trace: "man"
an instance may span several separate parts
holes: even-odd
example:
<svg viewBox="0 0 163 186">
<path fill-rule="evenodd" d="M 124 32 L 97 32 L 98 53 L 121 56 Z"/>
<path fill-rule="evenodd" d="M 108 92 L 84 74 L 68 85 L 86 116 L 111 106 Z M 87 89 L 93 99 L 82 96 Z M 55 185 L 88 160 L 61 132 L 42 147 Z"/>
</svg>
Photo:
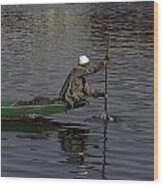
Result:
<svg viewBox="0 0 163 186">
<path fill-rule="evenodd" d="M 59 94 L 59 98 L 67 102 L 69 108 L 75 108 L 81 106 L 83 106 L 88 103 L 87 97 L 103 97 L 105 96 L 104 92 L 99 92 L 93 87 L 89 85 L 85 77 L 86 76 L 90 74 L 94 73 L 102 69 L 108 62 L 109 58 L 107 56 L 103 61 L 96 64 L 92 64 L 87 56 L 80 56 L 79 58 L 79 62 L 77 67 L 74 67 L 68 76 Z"/>
<path fill-rule="evenodd" d="M 35 105 L 46 104 L 55 103 L 56 100 L 61 100 L 66 102 L 68 106 L 68 108 L 76 108 L 88 104 L 88 102 L 87 98 L 90 97 L 102 97 L 107 96 L 102 92 L 98 92 L 94 87 L 90 86 L 86 80 L 85 76 L 96 72 L 102 69 L 107 63 L 109 59 L 106 57 L 103 61 L 96 64 L 92 64 L 87 56 L 80 56 L 79 58 L 79 62 L 77 67 L 74 67 L 68 76 L 59 94 L 59 99 L 50 99 L 45 97 L 39 96 L 34 97 L 32 100 L 28 101 L 19 101 L 13 104 L 14 105 Z"/>
</svg>

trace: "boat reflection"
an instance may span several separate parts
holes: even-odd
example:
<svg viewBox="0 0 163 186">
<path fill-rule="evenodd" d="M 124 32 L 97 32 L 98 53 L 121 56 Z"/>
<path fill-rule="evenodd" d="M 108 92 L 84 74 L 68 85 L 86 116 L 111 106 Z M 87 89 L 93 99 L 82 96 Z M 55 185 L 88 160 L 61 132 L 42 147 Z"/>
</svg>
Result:
<svg viewBox="0 0 163 186">
<path fill-rule="evenodd" d="M 70 170 L 73 174 L 75 179 L 84 179 L 88 178 L 89 172 L 91 175 L 92 168 L 89 161 L 88 160 L 88 148 L 92 148 L 88 145 L 89 141 L 89 137 L 93 131 L 91 132 L 89 128 L 90 127 L 86 125 L 74 124 L 65 124 L 50 122 L 15 122 L 9 121 L 7 122 L 2 122 L 2 131 L 11 131 L 11 132 L 15 131 L 16 137 L 20 139 L 27 138 L 33 140 L 47 140 L 51 138 L 53 138 L 53 133 L 57 134 L 59 144 L 60 143 L 61 148 L 65 155 L 64 156 L 64 161 L 63 163 L 69 164 L 73 166 L 73 170 L 74 171 Z M 107 179 L 106 166 L 108 156 L 107 155 L 107 142 L 108 144 L 107 135 L 107 131 L 108 125 L 107 121 L 103 123 L 102 123 L 101 127 L 103 127 L 102 146 L 102 155 L 100 158 L 101 163 L 102 167 L 100 173 L 101 180 L 102 179 Z"/>
</svg>

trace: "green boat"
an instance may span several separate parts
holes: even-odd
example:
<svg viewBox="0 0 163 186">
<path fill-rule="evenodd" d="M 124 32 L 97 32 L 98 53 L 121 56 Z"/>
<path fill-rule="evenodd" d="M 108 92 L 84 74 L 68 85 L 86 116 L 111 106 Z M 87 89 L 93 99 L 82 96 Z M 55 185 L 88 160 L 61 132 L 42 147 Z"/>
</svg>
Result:
<svg viewBox="0 0 163 186">
<path fill-rule="evenodd" d="M 66 111 L 67 109 L 67 105 L 65 102 L 58 100 L 51 104 L 39 104 L 29 105 L 31 104 L 26 105 L 20 104 L 22 105 L 16 105 L 14 101 L 6 101 L 2 102 L 1 109 L 1 120 L 3 121 L 7 121 L 14 120 L 16 121 L 21 120 L 35 120 L 40 118 L 44 116 L 48 116 L 48 115 L 57 113 Z"/>
</svg>

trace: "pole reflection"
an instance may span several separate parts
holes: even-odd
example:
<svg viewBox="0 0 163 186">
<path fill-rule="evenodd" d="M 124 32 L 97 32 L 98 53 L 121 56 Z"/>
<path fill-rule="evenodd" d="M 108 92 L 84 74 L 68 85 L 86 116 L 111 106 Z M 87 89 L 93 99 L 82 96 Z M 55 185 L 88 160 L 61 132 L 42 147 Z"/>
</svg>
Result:
<svg viewBox="0 0 163 186">
<path fill-rule="evenodd" d="M 106 155 L 107 149 L 107 139 L 108 141 L 107 137 L 107 133 L 108 121 L 106 120 L 105 119 L 104 124 L 103 139 L 103 158 L 102 171 L 101 170 L 102 175 L 102 179 L 107 179 L 106 169 L 107 157 L 107 153 Z"/>
</svg>

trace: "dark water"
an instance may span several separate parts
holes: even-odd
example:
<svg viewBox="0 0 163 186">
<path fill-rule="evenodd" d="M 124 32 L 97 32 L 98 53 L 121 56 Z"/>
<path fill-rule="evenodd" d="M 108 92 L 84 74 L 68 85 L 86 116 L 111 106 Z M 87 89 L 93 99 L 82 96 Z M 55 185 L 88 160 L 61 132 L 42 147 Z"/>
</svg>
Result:
<svg viewBox="0 0 163 186">
<path fill-rule="evenodd" d="M 112 114 L 121 117 L 122 121 L 105 123 L 99 120 L 87 121 L 85 120 L 91 116 L 96 115 L 102 111 L 104 107 L 104 100 L 100 98 L 98 99 L 90 99 L 90 105 L 61 114 L 49 116 L 53 121 L 57 121 L 61 124 L 49 123 L 38 124 L 33 128 L 26 123 L 2 123 L 2 176 L 31 177 L 74 178 L 103 179 L 123 179 L 152 180 L 153 178 L 153 106 L 153 2 L 142 2 L 138 3 L 123 3 L 89 4 L 45 5 L 11 6 L 2 6 L 2 73 L 2 100 L 11 99 L 9 100 L 30 99 L 37 95 L 49 96 L 50 97 L 57 96 L 64 81 L 72 67 L 77 64 L 79 55 L 88 55 L 94 63 L 104 58 L 106 51 L 106 33 L 109 32 L 111 36 L 111 42 L 110 46 L 111 60 L 110 78 L 108 83 L 109 97 L 108 105 Z M 102 71 L 88 78 L 93 85 L 99 89 L 104 89 L 104 72 Z"/>
</svg>

